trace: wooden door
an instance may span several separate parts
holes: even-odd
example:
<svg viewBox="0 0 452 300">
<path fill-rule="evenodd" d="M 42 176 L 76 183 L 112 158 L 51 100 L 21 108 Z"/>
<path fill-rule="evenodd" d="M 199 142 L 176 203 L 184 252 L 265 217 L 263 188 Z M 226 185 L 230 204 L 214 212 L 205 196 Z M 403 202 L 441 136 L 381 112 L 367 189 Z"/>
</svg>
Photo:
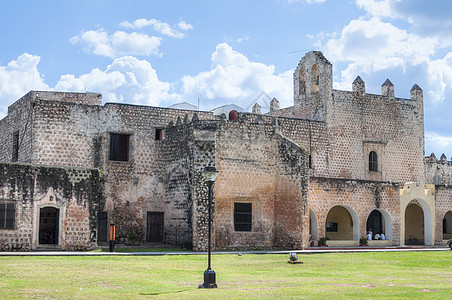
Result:
<svg viewBox="0 0 452 300">
<path fill-rule="evenodd" d="M 148 212 L 147 215 L 147 234 L 146 241 L 149 242 L 163 242 L 164 217 L 164 213 L 162 212 Z"/>
</svg>

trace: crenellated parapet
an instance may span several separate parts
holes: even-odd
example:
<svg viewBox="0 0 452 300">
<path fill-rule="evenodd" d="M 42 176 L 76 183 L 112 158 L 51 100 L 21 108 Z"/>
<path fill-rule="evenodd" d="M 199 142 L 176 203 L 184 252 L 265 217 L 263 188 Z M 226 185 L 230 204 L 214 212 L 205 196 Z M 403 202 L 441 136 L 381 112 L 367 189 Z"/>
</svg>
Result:
<svg viewBox="0 0 452 300">
<path fill-rule="evenodd" d="M 424 162 L 425 182 L 431 183 L 437 185 L 452 185 L 452 160 L 447 160 L 446 154 L 442 154 L 439 160 L 433 152 L 430 155 L 424 158 Z"/>
</svg>

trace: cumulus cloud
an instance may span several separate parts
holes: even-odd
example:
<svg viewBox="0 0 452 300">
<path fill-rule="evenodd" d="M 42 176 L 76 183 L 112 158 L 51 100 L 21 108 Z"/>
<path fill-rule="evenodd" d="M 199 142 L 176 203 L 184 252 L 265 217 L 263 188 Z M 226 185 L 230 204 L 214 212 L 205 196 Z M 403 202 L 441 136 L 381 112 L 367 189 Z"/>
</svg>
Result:
<svg viewBox="0 0 452 300">
<path fill-rule="evenodd" d="M 80 44 L 84 45 L 83 51 L 90 53 L 111 58 L 116 58 L 125 55 L 135 55 L 148 56 L 152 54 L 155 55 L 160 55 L 159 49 L 161 38 L 144 34 L 134 32 L 130 33 L 127 33 L 123 31 L 117 31 L 111 35 L 102 29 L 97 30 L 91 30 L 83 32 L 78 35 L 71 38 L 70 41 L 73 45 Z"/>
<path fill-rule="evenodd" d="M 341 72 L 342 78 L 342 82 L 337 83 L 337 87 L 342 88 L 349 86 L 356 76 L 363 73 L 369 73 L 392 68 L 401 68 L 403 71 L 409 65 L 418 65 L 424 63 L 428 63 L 430 58 L 434 53 L 439 44 L 438 38 L 432 37 L 423 37 L 410 33 L 378 18 L 374 17 L 369 20 L 361 18 L 353 20 L 346 26 L 342 30 L 340 36 L 327 40 L 322 47 L 327 57 L 335 62 L 344 61 L 350 62 L 348 66 Z"/>
<path fill-rule="evenodd" d="M 437 132 L 426 131 L 425 133 L 426 149 L 426 155 L 430 155 L 430 153 L 434 153 L 438 159 L 443 153 L 444 149 L 450 149 L 452 146 L 452 137 L 448 136 L 443 136 L 436 133 Z"/>
<path fill-rule="evenodd" d="M 233 50 L 227 43 L 222 43 L 217 46 L 215 51 L 211 57 L 212 64 L 210 70 L 202 72 L 194 76 L 184 76 L 182 80 L 183 85 L 182 94 L 186 97 L 192 97 L 189 99 L 196 99 L 197 97 L 206 98 L 211 100 L 220 98 L 240 105 L 246 107 L 263 91 L 271 97 L 275 97 L 281 102 L 282 106 L 287 106 L 292 104 L 292 71 L 288 71 L 280 74 L 275 74 L 275 67 L 256 62 L 251 62 L 242 54 Z"/>
<path fill-rule="evenodd" d="M 168 93 L 170 88 L 170 84 L 159 80 L 156 72 L 148 61 L 129 56 L 125 56 L 116 59 L 104 70 L 94 69 L 89 73 L 77 77 L 73 75 L 62 75 L 54 89 L 66 91 L 83 91 L 88 90 L 102 93 L 104 100 L 112 102 L 121 102 L 126 101 L 130 103 L 158 106 L 160 102 L 168 97 Z"/>
<path fill-rule="evenodd" d="M 0 66 L 0 119 L 6 114 L 7 106 L 12 103 L 32 89 L 49 89 L 48 85 L 44 83 L 44 78 L 38 71 L 37 66 L 41 58 L 38 56 L 24 53 L 15 60 L 13 60 L 5 66 Z"/>
<path fill-rule="evenodd" d="M 146 27 L 152 27 L 156 31 L 164 35 L 175 38 L 181 38 L 185 37 L 185 34 L 176 29 L 178 28 L 184 31 L 188 30 L 193 29 L 193 25 L 185 23 L 182 19 L 176 26 L 172 26 L 167 23 L 155 19 L 151 19 L 147 20 L 142 18 L 136 20 L 131 23 L 127 21 L 122 21 L 119 25 L 124 28 L 135 29 L 140 29 Z"/>
<path fill-rule="evenodd" d="M 431 100 L 436 101 L 445 101 L 445 94 L 448 92 L 452 92 L 452 52 L 448 52 L 443 59 L 432 60 L 428 65 L 428 77 L 430 81 L 430 86 L 433 88 L 428 91 Z"/>
</svg>

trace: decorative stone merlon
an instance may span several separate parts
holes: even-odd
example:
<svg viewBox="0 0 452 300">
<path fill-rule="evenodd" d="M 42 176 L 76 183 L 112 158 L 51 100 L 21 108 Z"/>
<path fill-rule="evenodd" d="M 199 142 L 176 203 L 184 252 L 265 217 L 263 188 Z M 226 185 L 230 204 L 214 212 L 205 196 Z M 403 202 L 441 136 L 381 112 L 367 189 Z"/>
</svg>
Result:
<svg viewBox="0 0 452 300">
<path fill-rule="evenodd" d="M 359 93 L 357 94 L 363 95 L 365 92 L 365 83 L 360 76 L 357 76 L 353 83 L 352 84 L 352 89 L 354 93 Z"/>
<path fill-rule="evenodd" d="M 417 100 L 423 100 L 423 90 L 416 84 L 414 84 L 410 91 L 410 99 L 414 101 Z"/>
<path fill-rule="evenodd" d="M 382 84 L 381 89 L 382 96 L 385 96 L 390 98 L 394 98 L 394 86 L 392 82 L 388 79 L 386 79 L 386 81 Z"/>
<path fill-rule="evenodd" d="M 280 105 L 279 101 L 275 98 L 273 98 L 270 103 L 270 112 L 273 112 L 280 109 Z"/>
<path fill-rule="evenodd" d="M 252 113 L 259 114 L 261 114 L 261 106 L 257 103 L 256 102 L 252 108 Z"/>
</svg>

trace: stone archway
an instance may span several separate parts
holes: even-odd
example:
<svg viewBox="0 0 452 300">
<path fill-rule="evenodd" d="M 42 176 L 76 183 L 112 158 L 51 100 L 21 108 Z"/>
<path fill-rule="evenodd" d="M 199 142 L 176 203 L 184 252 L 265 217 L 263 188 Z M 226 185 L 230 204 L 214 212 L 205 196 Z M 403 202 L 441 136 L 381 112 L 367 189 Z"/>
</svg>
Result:
<svg viewBox="0 0 452 300">
<path fill-rule="evenodd" d="M 311 208 L 309 211 L 309 227 L 310 241 L 318 241 L 319 237 L 318 232 L 318 219 L 315 213 Z"/>
<path fill-rule="evenodd" d="M 377 234 L 384 234 L 387 241 L 388 239 L 392 245 L 392 220 L 390 214 L 386 211 L 380 208 L 373 210 L 369 215 L 366 224 L 366 234 L 371 228 L 374 236 Z"/>
<path fill-rule="evenodd" d="M 447 240 L 452 239 L 452 211 L 448 211 L 444 216 L 442 223 L 443 225 L 443 231 L 442 229 L 443 236 L 442 240 Z"/>
<path fill-rule="evenodd" d="M 434 245 L 435 237 L 435 201 L 434 196 L 435 186 L 432 184 L 425 184 L 418 182 L 416 183 L 412 182 L 410 183 L 405 183 L 404 188 L 400 190 L 400 245 L 406 245 L 411 233 L 412 238 L 410 244 L 415 244 Z M 416 243 L 415 239 L 419 240 Z"/>
<path fill-rule="evenodd" d="M 338 246 L 346 246 L 350 245 L 348 241 L 353 241 L 353 245 L 358 244 L 359 238 L 359 219 L 357 214 L 351 207 L 344 205 L 339 205 L 331 208 L 328 213 L 326 218 L 325 227 L 325 234 L 328 239 L 330 244 L 336 244 L 335 242 L 331 243 L 330 241 L 338 241 L 337 244 Z"/>
</svg>

